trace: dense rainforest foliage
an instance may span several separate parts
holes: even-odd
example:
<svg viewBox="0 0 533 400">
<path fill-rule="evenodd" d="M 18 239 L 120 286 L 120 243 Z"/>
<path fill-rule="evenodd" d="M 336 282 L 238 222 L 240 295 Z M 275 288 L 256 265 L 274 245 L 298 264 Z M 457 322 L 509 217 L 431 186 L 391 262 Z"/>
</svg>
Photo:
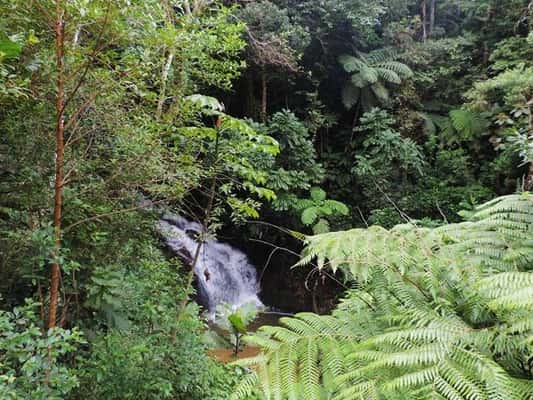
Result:
<svg viewBox="0 0 533 400">
<path fill-rule="evenodd" d="M 523 0 L 0 0 L 0 399 L 173 399 L 177 400 L 344 399 L 533 399 L 533 114 L 533 1 Z M 256 312 L 230 314 L 227 325 L 236 339 L 236 353 L 242 339 L 259 354 L 224 365 L 209 355 L 208 323 L 195 299 L 194 267 L 204 243 L 213 237 L 226 237 L 247 252 L 260 268 L 264 304 L 303 312 L 246 336 L 246 324 Z M 165 213 L 181 214 L 199 223 L 196 250 L 187 262 L 166 250 L 155 224 Z"/>
</svg>

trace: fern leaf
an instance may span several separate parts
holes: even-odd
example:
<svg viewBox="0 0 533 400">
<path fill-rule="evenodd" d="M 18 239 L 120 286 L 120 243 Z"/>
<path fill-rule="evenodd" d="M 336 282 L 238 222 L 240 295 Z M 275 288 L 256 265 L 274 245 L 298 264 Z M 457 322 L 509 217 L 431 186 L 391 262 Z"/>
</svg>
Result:
<svg viewBox="0 0 533 400">
<path fill-rule="evenodd" d="M 488 127 L 489 123 L 483 116 L 479 114 L 466 109 L 460 109 L 456 110 L 452 110 L 449 114 L 454 128 L 460 133 L 465 140 L 470 139 L 477 137 L 485 132 Z"/>
<path fill-rule="evenodd" d="M 409 78 L 413 76 L 413 71 L 406 65 L 400 62 L 394 61 L 388 61 L 377 64 L 376 67 L 377 68 L 390 71 L 395 73 L 401 79 Z"/>
<path fill-rule="evenodd" d="M 346 109 L 350 109 L 354 107 L 358 103 L 361 96 L 361 89 L 357 87 L 350 83 L 348 83 L 343 87 L 342 94 L 342 102 Z"/>
<path fill-rule="evenodd" d="M 394 71 L 387 69 L 388 68 L 376 67 L 375 70 L 380 78 L 384 81 L 388 83 L 399 84 L 401 84 L 402 80 L 400 76 Z"/>
<path fill-rule="evenodd" d="M 447 399 L 521 400 L 530 398 L 533 391 L 528 364 L 533 346 L 533 276 L 531 269 L 533 249 L 533 199 L 529 193 L 502 197 L 478 206 L 466 222 L 430 229 L 405 223 L 390 230 L 377 227 L 322 234 L 306 237 L 306 247 L 297 266 L 316 260 L 319 268 L 342 272 L 346 281 L 354 286 L 331 316 L 320 316 L 310 313 L 301 313 L 292 318 L 282 318 L 280 327 L 265 327 L 252 336 L 251 342 L 263 348 L 264 353 L 249 362 L 256 368 L 266 397 L 297 399 Z"/>
<path fill-rule="evenodd" d="M 339 62 L 343 67 L 346 72 L 351 73 L 360 71 L 360 69 L 364 67 L 365 63 L 361 60 L 355 57 L 348 55 L 341 55 L 339 58 Z"/>
</svg>

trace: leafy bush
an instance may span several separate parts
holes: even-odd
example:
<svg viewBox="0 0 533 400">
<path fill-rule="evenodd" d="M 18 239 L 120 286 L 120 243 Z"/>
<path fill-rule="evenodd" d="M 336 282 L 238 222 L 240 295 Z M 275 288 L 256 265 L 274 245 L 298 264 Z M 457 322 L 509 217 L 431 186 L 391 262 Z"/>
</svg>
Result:
<svg viewBox="0 0 533 400">
<path fill-rule="evenodd" d="M 210 359 L 206 353 L 206 348 L 201 339 L 205 326 L 199 315 L 199 308 L 193 302 L 182 309 L 183 301 L 189 294 L 186 287 L 186 279 L 180 269 L 181 264 L 173 260 L 167 260 L 160 251 L 149 241 L 127 245 L 123 257 L 132 251 L 139 259 L 127 269 L 110 266 L 107 271 L 96 269 L 88 290 L 90 306 L 99 311 L 94 315 L 99 323 L 92 326 L 100 327 L 100 331 L 91 331 L 89 347 L 79 360 L 77 367 L 80 385 L 73 395 L 73 399 L 93 398 L 115 400 L 129 399 L 150 400 L 155 399 L 192 400 L 210 399 L 217 400 L 226 399 L 225 394 L 231 391 L 241 371 L 225 367 Z M 121 271 L 121 277 L 117 283 L 117 271 Z"/>
<path fill-rule="evenodd" d="M 301 191 L 308 191 L 313 184 L 319 183 L 324 177 L 324 169 L 318 161 L 317 153 L 314 147 L 313 138 L 304 124 L 291 111 L 285 110 L 273 115 L 266 126 L 262 126 L 263 130 L 276 139 L 280 146 L 280 153 L 277 157 L 273 170 L 269 172 L 268 184 L 278 195 L 279 199 L 272 204 L 276 210 L 287 210 L 283 200 L 288 193 L 295 194 Z"/>
<path fill-rule="evenodd" d="M 386 208 L 372 210 L 369 218 L 367 223 L 374 225 L 378 225 L 386 228 L 390 228 L 395 225 L 405 222 L 405 221 L 397 210 L 392 207 L 384 207 Z"/>
<path fill-rule="evenodd" d="M 491 69 L 497 72 L 501 72 L 518 66 L 523 63 L 526 63 L 530 65 L 533 59 L 533 47 L 528 42 L 526 37 L 514 36 L 505 39 L 497 43 L 496 47 L 490 56 Z"/>
<path fill-rule="evenodd" d="M 28 300 L 24 306 L 15 308 L 10 312 L 0 311 L 0 398 L 8 400 L 61 400 L 78 385 L 78 380 L 73 369 L 69 367 L 65 360 L 83 340 L 81 333 L 76 329 L 70 330 L 55 328 L 43 335 L 35 311 L 38 304 Z"/>
<path fill-rule="evenodd" d="M 197 319 L 188 316 L 182 323 L 175 339 L 166 333 L 156 332 L 149 334 L 112 331 L 97 339 L 93 344 L 88 359 L 81 362 L 78 368 L 81 386 L 74 399 L 83 399 L 88 397 L 113 400 L 126 399 L 168 399 L 183 400 L 224 399 L 224 394 L 232 389 L 231 372 L 207 357 L 205 346 L 201 343 L 199 334 L 201 327 Z"/>
<path fill-rule="evenodd" d="M 375 108 L 363 115 L 361 119 L 361 125 L 356 130 L 365 135 L 361 144 L 362 148 L 355 157 L 356 162 L 352 170 L 357 176 L 363 179 L 369 179 L 376 183 L 400 178 L 409 174 L 420 175 L 424 164 L 424 158 L 420 148 L 411 139 L 402 137 L 392 126 L 394 119 L 390 117 L 387 111 Z"/>
<path fill-rule="evenodd" d="M 318 187 L 313 187 L 310 191 L 310 198 L 304 199 L 295 199 L 294 208 L 301 212 L 300 218 L 302 223 L 307 226 L 311 226 L 314 234 L 324 233 L 330 231 L 330 224 L 327 218 L 338 216 L 347 216 L 349 212 L 348 207 L 343 203 L 335 200 L 327 199 L 327 195 L 325 191 Z"/>
</svg>

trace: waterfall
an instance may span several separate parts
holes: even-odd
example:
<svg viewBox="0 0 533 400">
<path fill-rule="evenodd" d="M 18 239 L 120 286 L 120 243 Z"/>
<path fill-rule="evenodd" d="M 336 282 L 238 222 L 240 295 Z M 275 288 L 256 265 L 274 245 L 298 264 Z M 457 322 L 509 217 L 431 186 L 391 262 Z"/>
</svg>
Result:
<svg viewBox="0 0 533 400">
<path fill-rule="evenodd" d="M 264 307 L 258 297 L 260 288 L 255 267 L 250 263 L 246 255 L 238 249 L 209 237 L 201 244 L 200 253 L 194 269 L 198 285 L 198 301 L 206 307 L 210 315 L 214 316 L 217 305 L 224 303 L 236 308 L 246 303 L 254 302 L 258 307 Z M 190 264 L 191 264 L 197 249 L 199 237 L 203 227 L 198 223 L 179 216 L 167 215 L 160 220 L 157 227 L 171 251 Z"/>
</svg>

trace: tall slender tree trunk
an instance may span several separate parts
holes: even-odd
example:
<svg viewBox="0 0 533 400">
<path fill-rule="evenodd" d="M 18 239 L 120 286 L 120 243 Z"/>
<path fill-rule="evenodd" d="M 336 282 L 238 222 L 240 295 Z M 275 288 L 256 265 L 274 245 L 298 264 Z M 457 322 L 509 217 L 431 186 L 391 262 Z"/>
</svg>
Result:
<svg viewBox="0 0 533 400">
<path fill-rule="evenodd" d="M 435 26 L 435 22 L 436 6 L 436 0 L 431 0 L 430 10 L 429 27 L 429 34 L 432 34 Z"/>
<path fill-rule="evenodd" d="M 166 61 L 163 66 L 162 70 L 161 79 L 160 92 L 156 112 L 156 119 L 159 120 L 162 115 L 164 106 L 166 99 L 166 93 L 167 83 L 172 64 L 174 57 L 174 51 L 173 49 L 169 51 L 167 56 Z"/>
<path fill-rule="evenodd" d="M 192 12 L 189 1 L 188 0 L 184 0 L 184 2 L 183 3 L 186 15 L 190 17 L 192 16 Z"/>
<path fill-rule="evenodd" d="M 261 119 L 263 123 L 265 123 L 267 118 L 267 100 L 268 94 L 267 79 L 265 70 L 263 69 L 261 73 L 262 96 L 261 107 Z"/>
<path fill-rule="evenodd" d="M 55 169 L 54 200 L 54 207 L 53 218 L 55 241 L 55 260 L 52 265 L 51 269 L 50 288 L 50 300 L 48 318 L 48 328 L 52 328 L 56 326 L 59 287 L 60 281 L 61 267 L 58 261 L 59 255 L 61 251 L 61 231 L 62 211 L 63 189 L 63 168 L 64 146 L 64 37 L 64 22 L 65 12 L 63 0 L 56 0 L 55 47 L 56 45 L 56 87 L 56 146 Z"/>
<path fill-rule="evenodd" d="M 161 76 L 160 90 L 159 97 L 157 105 L 156 114 L 156 119 L 159 120 L 162 115 L 164 106 L 166 99 L 167 85 L 168 79 L 172 66 L 173 61 L 175 56 L 175 51 L 173 46 L 168 51 L 167 57 L 165 62 L 162 67 Z M 169 28 L 173 26 L 174 22 L 174 11 L 171 5 L 168 1 L 164 1 L 164 5 L 166 9 L 166 26 Z M 186 14 L 190 17 L 191 15 L 190 8 Z M 187 0 L 185 3 L 188 8 Z"/>
<path fill-rule="evenodd" d="M 493 10 L 491 6 L 489 6 L 487 10 L 487 13 L 484 21 L 484 25 L 483 29 L 486 33 L 487 32 L 492 30 L 492 24 Z M 490 51 L 489 47 L 488 42 L 486 39 L 483 43 L 483 66 L 487 67 L 490 60 Z"/>
<path fill-rule="evenodd" d="M 426 0 L 423 0 L 421 5 L 422 33 L 422 38 L 423 42 L 426 42 L 427 38 L 427 5 Z"/>
<path fill-rule="evenodd" d="M 490 53 L 489 46 L 487 41 L 484 41 L 483 44 L 483 60 L 482 62 L 484 67 L 488 66 L 488 64 L 490 60 Z"/>
<path fill-rule="evenodd" d="M 246 109 L 245 111 L 248 117 L 253 118 L 257 118 L 255 104 L 254 85 L 253 76 L 251 70 L 247 73 L 246 79 L 247 85 L 247 94 Z"/>
</svg>

